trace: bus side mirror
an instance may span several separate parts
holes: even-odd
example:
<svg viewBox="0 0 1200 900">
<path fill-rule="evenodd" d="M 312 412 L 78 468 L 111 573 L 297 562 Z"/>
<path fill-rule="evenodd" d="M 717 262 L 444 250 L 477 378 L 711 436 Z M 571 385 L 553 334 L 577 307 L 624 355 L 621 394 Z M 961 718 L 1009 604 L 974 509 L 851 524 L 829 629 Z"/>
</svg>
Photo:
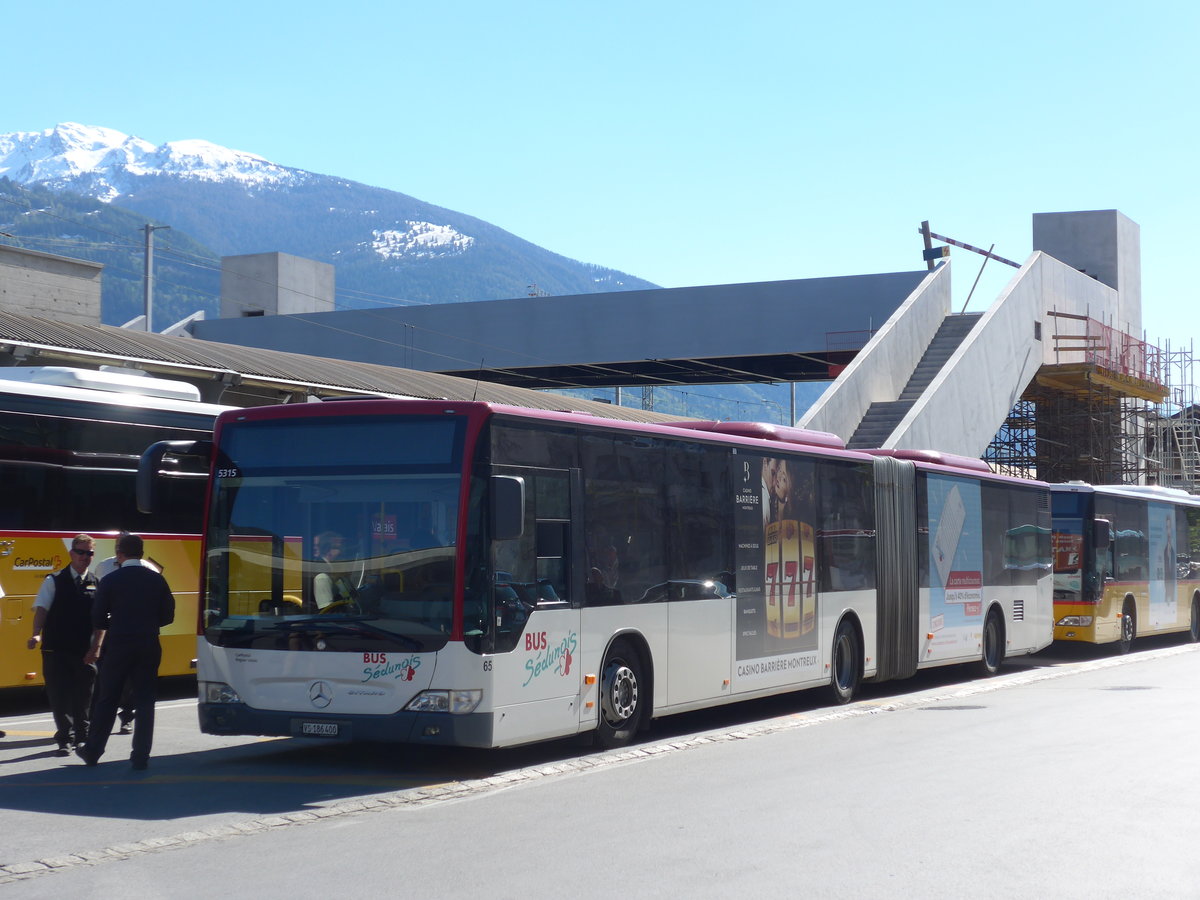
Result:
<svg viewBox="0 0 1200 900">
<path fill-rule="evenodd" d="M 1112 540 L 1111 529 L 1111 524 L 1108 520 L 1102 519 L 1096 519 L 1093 524 L 1094 528 L 1093 533 L 1093 544 L 1098 552 L 1106 551 Z"/>
<path fill-rule="evenodd" d="M 143 513 L 154 513 L 157 509 L 157 480 L 163 458 L 168 452 L 174 455 L 197 456 L 210 459 L 213 446 L 212 441 L 201 441 L 161 441 L 149 446 L 140 457 L 136 479 L 136 501 L 138 510 Z"/>
<path fill-rule="evenodd" d="M 515 476 L 496 475 L 491 477 L 491 497 L 492 537 L 496 540 L 510 540 L 518 538 L 523 534 L 525 503 L 525 484 L 523 478 Z"/>
</svg>

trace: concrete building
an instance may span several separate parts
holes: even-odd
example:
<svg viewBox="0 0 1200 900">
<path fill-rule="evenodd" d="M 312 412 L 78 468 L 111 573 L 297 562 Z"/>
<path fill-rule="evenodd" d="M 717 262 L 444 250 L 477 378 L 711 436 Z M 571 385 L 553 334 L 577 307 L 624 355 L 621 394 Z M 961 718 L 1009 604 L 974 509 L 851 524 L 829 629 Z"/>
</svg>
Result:
<svg viewBox="0 0 1200 900">
<path fill-rule="evenodd" d="M 1122 332 L 1136 336 L 1142 333 L 1141 269 L 1140 260 L 1140 227 L 1117 210 L 1099 210 L 1062 213 L 1040 213 L 1033 216 L 1033 249 L 1038 250 L 1095 279 L 1116 291 L 1110 320 L 1103 323 Z M 1085 315 L 1087 310 L 1074 310 Z"/>
<path fill-rule="evenodd" d="M 223 319 L 300 314 L 334 310 L 335 272 L 333 265 L 284 253 L 264 253 L 222 257 L 220 314 Z"/>
<path fill-rule="evenodd" d="M 81 325 L 99 325 L 101 310 L 101 264 L 43 253 L 0 244 L 0 308 L 9 309 L 26 314 Z"/>
</svg>

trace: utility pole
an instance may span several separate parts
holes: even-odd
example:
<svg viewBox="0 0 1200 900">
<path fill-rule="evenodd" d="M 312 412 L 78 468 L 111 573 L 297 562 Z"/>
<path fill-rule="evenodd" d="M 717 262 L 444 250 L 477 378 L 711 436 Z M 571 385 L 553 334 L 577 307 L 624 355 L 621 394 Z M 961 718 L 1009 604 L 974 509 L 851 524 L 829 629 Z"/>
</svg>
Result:
<svg viewBox="0 0 1200 900">
<path fill-rule="evenodd" d="M 655 407 L 654 404 L 655 401 L 653 389 L 653 385 L 646 385 L 642 387 L 642 398 L 641 408 L 644 410 L 653 411 Z"/>
<path fill-rule="evenodd" d="M 145 224 L 144 229 L 145 236 L 144 269 L 144 306 L 145 330 L 148 334 L 153 332 L 152 321 L 153 275 L 153 234 L 155 230 L 169 229 L 171 226 Z"/>
</svg>

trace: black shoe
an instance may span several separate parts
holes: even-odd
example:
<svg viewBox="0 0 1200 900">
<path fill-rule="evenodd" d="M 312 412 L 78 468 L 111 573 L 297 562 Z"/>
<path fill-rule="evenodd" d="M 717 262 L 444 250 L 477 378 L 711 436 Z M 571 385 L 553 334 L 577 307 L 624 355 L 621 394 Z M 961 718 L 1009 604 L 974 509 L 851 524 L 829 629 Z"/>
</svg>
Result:
<svg viewBox="0 0 1200 900">
<path fill-rule="evenodd" d="M 132 728 L 129 722 L 122 722 L 119 729 L 117 733 L 120 735 L 128 735 L 132 733 Z"/>
<path fill-rule="evenodd" d="M 93 767 L 97 765 L 98 757 L 85 747 L 81 746 L 76 748 L 75 753 L 88 767 Z"/>
<path fill-rule="evenodd" d="M 66 744 L 62 745 L 59 745 L 57 749 L 52 753 L 56 757 L 66 757 L 70 755 L 71 751 Z"/>
<path fill-rule="evenodd" d="M 0 738 L 2 738 L 6 737 L 6 732 L 2 731 L 0 731 Z"/>
<path fill-rule="evenodd" d="M 148 767 L 148 760 L 142 759 L 131 759 L 131 768 L 135 771 L 145 771 Z"/>
</svg>

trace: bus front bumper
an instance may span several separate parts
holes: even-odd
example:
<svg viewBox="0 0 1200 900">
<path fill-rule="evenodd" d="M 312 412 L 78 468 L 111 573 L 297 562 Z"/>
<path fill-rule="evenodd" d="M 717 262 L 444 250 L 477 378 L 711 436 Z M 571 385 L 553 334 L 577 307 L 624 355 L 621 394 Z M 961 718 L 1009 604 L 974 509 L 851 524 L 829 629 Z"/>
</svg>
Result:
<svg viewBox="0 0 1200 900">
<path fill-rule="evenodd" d="M 203 733 L 218 735 L 253 735 L 303 737 L 341 741 L 372 741 L 488 748 L 493 746 L 492 715 L 480 713 L 458 714 L 401 711 L 388 716 L 367 716 L 309 715 L 292 712 L 255 709 L 243 703 L 213 703 L 199 702 L 198 709 L 200 729 Z"/>
</svg>

